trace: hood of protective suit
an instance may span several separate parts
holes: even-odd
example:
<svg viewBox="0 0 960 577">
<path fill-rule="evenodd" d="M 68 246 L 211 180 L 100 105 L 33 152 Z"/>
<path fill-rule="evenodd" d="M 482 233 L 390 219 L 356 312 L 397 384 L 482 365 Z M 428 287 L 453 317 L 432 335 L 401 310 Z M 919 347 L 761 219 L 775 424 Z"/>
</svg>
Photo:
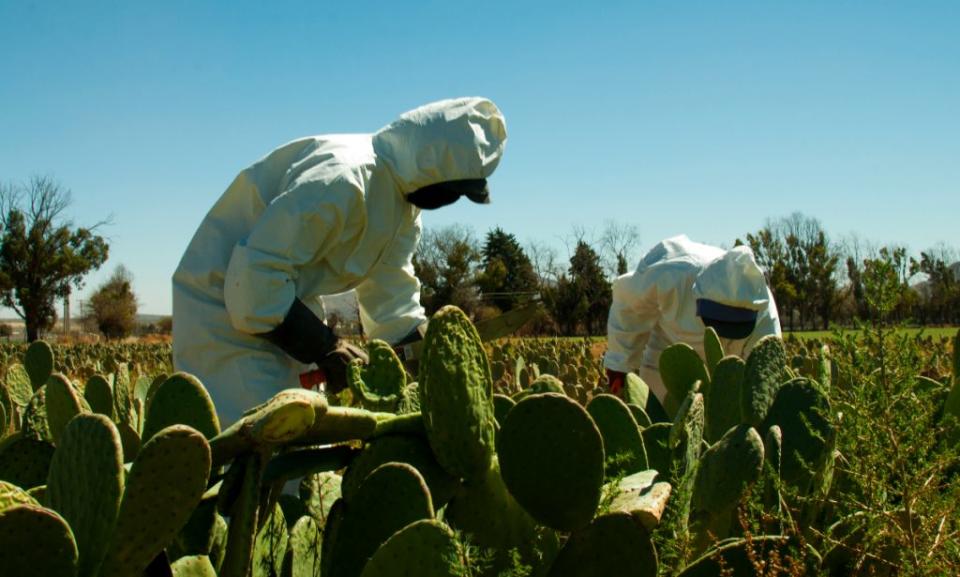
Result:
<svg viewBox="0 0 960 577">
<path fill-rule="evenodd" d="M 498 165 L 506 142 L 505 118 L 495 104 L 485 98 L 471 97 L 445 100 L 427 104 L 403 114 L 396 120 L 373 135 L 373 147 L 378 163 L 386 167 L 396 178 L 400 191 L 404 196 L 423 187 L 446 181 L 487 178 Z"/>
<path fill-rule="evenodd" d="M 697 299 L 708 299 L 725 305 L 758 311 L 766 309 L 768 304 L 768 291 L 763 272 L 757 264 L 751 249 L 745 246 L 739 246 L 727 251 L 724 255 L 708 264 L 698 275 L 693 287 Z"/>
</svg>

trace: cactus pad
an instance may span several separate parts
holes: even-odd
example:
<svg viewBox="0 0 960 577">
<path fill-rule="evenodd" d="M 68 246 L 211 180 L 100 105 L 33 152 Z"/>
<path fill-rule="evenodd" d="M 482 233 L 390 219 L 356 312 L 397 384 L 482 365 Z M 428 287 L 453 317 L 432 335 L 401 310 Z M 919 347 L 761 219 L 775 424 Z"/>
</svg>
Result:
<svg viewBox="0 0 960 577">
<path fill-rule="evenodd" d="M 203 435 L 191 428 L 181 425 L 174 425 L 159 432 L 143 445 L 126 480 L 126 486 L 117 520 L 115 534 L 100 572 L 100 577 L 109 577 L 140 574 L 157 554 L 174 539 L 177 533 L 185 524 L 204 493 L 210 469 L 210 449 Z"/>
<path fill-rule="evenodd" d="M 24 435 L 39 440 L 49 441 L 52 442 L 52 437 L 49 429 L 46 408 L 46 386 L 44 385 L 34 392 L 32 399 L 23 412 L 22 423 L 22 431 Z"/>
<path fill-rule="evenodd" d="M 49 467 L 55 448 L 48 442 L 27 437 L 19 432 L 5 438 L 0 443 L 0 480 L 7 481 L 24 489 L 28 489 L 45 484 Z"/>
<path fill-rule="evenodd" d="M 53 372 L 54 366 L 54 356 L 51 346 L 46 342 L 42 340 L 37 340 L 29 345 L 24 355 L 24 364 L 34 391 L 44 385 Z"/>
<path fill-rule="evenodd" d="M 548 577 L 586 577 L 615 575 L 623 577 L 656 577 L 658 570 L 657 556 L 649 532 L 628 514 L 617 512 L 600 516 L 589 525 L 571 536 L 550 568 Z"/>
<path fill-rule="evenodd" d="M 105 555 L 119 510 L 123 488 L 123 456 L 119 434 L 113 423 L 104 415 L 84 414 L 73 419 L 67 426 L 51 462 L 47 482 L 46 503 L 65 518 L 74 532 L 80 556 L 78 575 L 82 577 L 94 576 Z"/>
<path fill-rule="evenodd" d="M 738 357 L 732 355 L 723 358 L 716 365 L 713 371 L 711 389 L 705 396 L 705 416 L 704 437 L 708 442 L 713 443 L 720 439 L 728 430 L 741 422 L 740 397 L 744 379 L 745 363 Z"/>
<path fill-rule="evenodd" d="M 194 556 L 185 556 L 180 558 L 171 565 L 171 569 L 173 577 L 218 577 L 209 557 L 205 555 L 196 555 Z"/>
<path fill-rule="evenodd" d="M 686 343 L 677 343 L 668 347 L 660 353 L 659 364 L 660 375 L 667 392 L 667 396 L 665 400 L 665 408 L 669 415 L 676 415 L 680 405 L 698 380 L 702 390 L 708 390 L 710 381 L 703 361 L 694 349 Z"/>
<path fill-rule="evenodd" d="M 215 407 L 205 388 L 197 378 L 187 373 L 179 372 L 171 376 L 155 390 L 145 417 L 141 437 L 143 442 L 147 441 L 160 430 L 174 424 L 186 425 L 197 430 L 207 439 L 211 439 L 220 433 L 220 426 Z"/>
<path fill-rule="evenodd" d="M 320 574 L 322 535 L 321 528 L 311 516 L 303 516 L 296 522 L 290 532 L 289 544 L 292 551 L 290 577 L 316 577 Z"/>
<path fill-rule="evenodd" d="M 427 441 L 419 437 L 408 435 L 389 435 L 374 440 L 367 444 L 359 456 L 347 469 L 343 476 L 342 495 L 349 506 L 352 502 L 361 485 L 370 473 L 380 466 L 390 462 L 406 463 L 415 468 L 424 479 L 430 491 L 434 508 L 439 510 L 451 499 L 458 484 L 457 479 L 448 474 L 437 462 Z"/>
<path fill-rule="evenodd" d="M 767 430 L 773 425 L 779 426 L 783 440 L 782 449 L 781 476 L 784 482 L 805 491 L 827 457 L 834 434 L 834 428 L 830 421 L 830 404 L 828 399 L 816 384 L 804 378 L 798 378 L 788 382 L 781 387 L 768 413 L 762 430 Z"/>
<path fill-rule="evenodd" d="M 489 467 L 494 452 L 496 427 L 492 399 L 492 379 L 488 358 L 476 329 L 462 311 L 454 306 L 444 306 L 431 318 L 424 340 L 419 379 L 422 411 L 429 441 L 439 463 L 454 476 L 468 478 L 483 475 Z"/>
<path fill-rule="evenodd" d="M 289 540 L 286 523 L 281 508 L 275 504 L 271 513 L 257 533 L 254 545 L 252 568 L 252 577 L 269 577 L 282 574 L 283 558 L 286 552 Z"/>
<path fill-rule="evenodd" d="M 647 458 L 638 424 L 627 405 L 617 397 L 607 394 L 602 394 L 593 398 L 585 408 L 602 434 L 606 459 L 605 468 L 607 476 L 629 475 L 647 469 Z"/>
<path fill-rule="evenodd" d="M 788 380 L 788 361 L 782 340 L 774 335 L 765 336 L 755 345 L 746 361 L 743 384 L 740 394 L 741 421 L 756 427 L 760 426 L 772 404 L 781 385 Z"/>
<path fill-rule="evenodd" d="M 342 479 L 340 475 L 328 472 L 311 475 L 304 478 L 301 482 L 299 488 L 300 499 L 305 503 L 308 513 L 317 521 L 319 528 L 324 529 L 333 504 L 342 496 Z"/>
<path fill-rule="evenodd" d="M 381 340 L 373 339 L 367 344 L 369 363 L 365 365 L 359 360 L 352 362 L 348 368 L 347 380 L 354 397 L 359 400 L 364 408 L 375 411 L 396 411 L 403 394 L 406 383 L 406 374 L 402 362 L 389 344 Z"/>
<path fill-rule="evenodd" d="M 409 524 L 422 519 L 433 519 L 434 513 L 427 487 L 420 474 L 411 466 L 399 463 L 388 463 L 373 471 L 362 483 L 353 502 L 345 505 L 343 519 L 334 534 L 335 541 L 331 553 L 334 562 L 328 577 L 358 577 L 367 561 L 390 536 Z"/>
<path fill-rule="evenodd" d="M 433 520 L 421 520 L 410 524 L 392 535 L 375 553 L 364 568 L 361 577 L 457 577 L 463 575 L 461 568 L 457 566 L 459 549 L 453 532 L 443 523 Z"/>
<path fill-rule="evenodd" d="M 299 479 L 315 473 L 337 471 L 342 469 L 354 461 L 361 450 L 347 445 L 337 445 L 328 447 L 312 448 L 290 451 L 277 455 L 268 462 L 263 477 L 264 483 L 294 479 Z"/>
<path fill-rule="evenodd" d="M 34 393 L 34 389 L 31 383 L 31 379 L 25 368 L 19 364 L 13 364 L 7 368 L 4 386 L 6 387 L 10 400 L 16 405 L 20 407 L 26 406 L 30 401 Z"/>
<path fill-rule="evenodd" d="M 67 424 L 74 416 L 84 412 L 84 404 L 76 390 L 64 376 L 59 374 L 53 374 L 46 384 L 46 408 L 49 430 L 55 444 L 59 444 L 60 439 Z"/>
<path fill-rule="evenodd" d="M 22 576 L 73 577 L 77 574 L 78 551 L 70 527 L 63 518 L 51 510 L 32 505 L 17 505 L 0 511 L 0 569 L 4 576 L 18 577 Z"/>
<path fill-rule="evenodd" d="M 114 414 L 114 400 L 112 388 L 107 380 L 102 375 L 94 375 L 87 380 L 84 391 L 84 396 L 92 411 L 113 418 Z"/>
<path fill-rule="evenodd" d="M 706 366 L 708 372 L 711 377 L 711 385 L 716 364 L 724 357 L 724 350 L 720 338 L 713 327 L 706 327 L 704 334 L 704 347 Z"/>
<path fill-rule="evenodd" d="M 511 494 L 536 520 L 555 529 L 569 531 L 587 525 L 593 517 L 599 503 L 604 474 L 604 454 L 602 437 L 598 428 L 585 409 L 564 395 L 544 394 L 531 396 L 521 401 L 510 411 L 500 432 L 498 452 L 502 476 Z"/>
</svg>

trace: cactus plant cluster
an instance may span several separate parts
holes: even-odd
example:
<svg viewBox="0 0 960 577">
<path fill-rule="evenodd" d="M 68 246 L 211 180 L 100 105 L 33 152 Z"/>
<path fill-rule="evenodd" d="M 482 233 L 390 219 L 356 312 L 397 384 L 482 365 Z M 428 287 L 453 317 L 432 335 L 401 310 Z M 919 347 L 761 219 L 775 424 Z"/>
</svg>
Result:
<svg viewBox="0 0 960 577">
<path fill-rule="evenodd" d="M 764 338 L 746 359 L 725 355 L 719 340 L 706 335 L 706 359 L 679 345 L 664 352 L 661 369 L 669 394 L 662 406 L 639 376 L 629 374 L 622 398 L 591 385 L 600 374 L 596 362 L 579 363 L 586 343 L 507 341 L 487 351 L 468 318 L 456 307 L 444 307 L 430 321 L 415 383 L 386 343 L 369 343 L 371 365 L 350 367 L 352 407 L 313 391 L 285 389 L 223 430 L 201 381 L 184 373 L 149 378 L 123 361 L 79 380 L 55 371 L 57 360 L 39 347 L 7 374 L 10 385 L 0 388 L 1 413 L 12 432 L 0 444 L 0 575 L 115 576 L 121 575 L 379 577 L 525 574 L 541 576 L 620 575 L 654 576 L 660 573 L 664 532 L 681 530 L 690 536 L 690 547 L 672 573 L 686 577 L 712 574 L 751 575 L 757 552 L 791 549 L 813 570 L 820 568 L 819 554 L 773 525 L 767 535 L 745 533 L 736 512 L 749 498 L 773 515 L 804 517 L 803 497 L 829 492 L 837 423 L 829 397 L 829 350 L 820 348 L 811 362 L 790 361 L 780 339 Z M 953 392 L 946 397 L 945 421 L 951 416 Z"/>
</svg>

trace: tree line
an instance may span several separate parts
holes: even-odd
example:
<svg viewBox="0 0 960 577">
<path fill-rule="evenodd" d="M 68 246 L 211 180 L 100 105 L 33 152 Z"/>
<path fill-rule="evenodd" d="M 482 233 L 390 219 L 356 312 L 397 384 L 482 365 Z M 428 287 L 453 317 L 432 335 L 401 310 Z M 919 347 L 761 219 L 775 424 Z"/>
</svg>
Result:
<svg viewBox="0 0 960 577">
<path fill-rule="evenodd" d="M 481 241 L 471 228 L 455 225 L 425 231 L 413 264 L 422 284 L 421 302 L 430 314 L 444 304 L 456 304 L 477 319 L 488 318 L 515 307 L 539 294 L 546 313 L 528 330 L 540 334 L 575 335 L 604 334 L 614 278 L 633 269 L 638 263 L 639 230 L 635 226 L 609 221 L 597 236 L 577 227 L 565 240 L 570 257 L 561 261 L 555 248 L 537 241 L 523 246 L 514 235 L 498 227 L 488 231 Z M 733 240 L 732 245 L 749 245 L 763 269 L 777 305 L 784 330 L 828 329 L 834 326 L 849 326 L 878 314 L 872 291 L 881 272 L 889 306 L 883 308 L 886 320 L 919 325 L 960 324 L 960 259 L 956 250 L 942 243 L 912 257 L 905 246 L 872 244 L 853 234 L 834 241 L 816 218 L 798 213 L 767 221 L 760 229 Z"/>
</svg>

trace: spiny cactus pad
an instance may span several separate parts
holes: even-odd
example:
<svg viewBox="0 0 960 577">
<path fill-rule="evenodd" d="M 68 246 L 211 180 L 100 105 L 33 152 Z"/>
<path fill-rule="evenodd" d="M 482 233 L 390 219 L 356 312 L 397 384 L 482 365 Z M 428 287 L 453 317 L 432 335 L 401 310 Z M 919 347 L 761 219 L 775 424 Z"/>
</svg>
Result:
<svg viewBox="0 0 960 577">
<path fill-rule="evenodd" d="M 0 511 L 0 571 L 4 576 L 17 577 L 35 576 L 54 577 L 74 577 L 77 573 L 78 551 L 70 528 L 66 521 L 54 511 L 33 505 L 17 505 Z"/>
<path fill-rule="evenodd" d="M 172 563 L 171 568 L 173 577 L 217 577 L 217 573 L 208 556 L 204 555 L 195 555 L 193 556 L 185 556 Z"/>
<path fill-rule="evenodd" d="M 684 401 L 679 410 L 671 429 L 669 439 L 669 447 L 674 451 L 675 459 L 679 459 L 681 473 L 693 472 L 698 462 L 702 448 L 702 434 L 704 423 L 704 409 L 703 394 L 691 392 Z"/>
<path fill-rule="evenodd" d="M 37 340 L 30 344 L 27 349 L 24 356 L 24 363 L 34 390 L 44 385 L 53 372 L 54 364 L 54 357 L 52 349 L 48 343 L 42 340 Z"/>
<path fill-rule="evenodd" d="M 495 417 L 498 425 L 502 426 L 507 414 L 517 403 L 511 398 L 505 395 L 500 394 L 496 394 L 493 396 L 494 410 Z"/>
<path fill-rule="evenodd" d="M 256 452 L 239 458 L 232 465 L 230 471 L 233 472 L 234 498 L 229 499 L 228 514 L 231 520 L 229 524 L 227 540 L 220 572 L 224 576 L 248 576 L 251 568 L 254 542 L 257 531 L 259 498 L 261 490 L 261 477 L 264 464 L 262 456 Z"/>
<path fill-rule="evenodd" d="M 322 530 L 313 517 L 309 516 L 304 516 L 297 521 L 290 532 L 291 566 L 290 577 L 317 577 L 320 573 L 322 537 Z"/>
<path fill-rule="evenodd" d="M 781 471 L 783 481 L 801 490 L 805 490 L 823 464 L 834 435 L 834 428 L 830 420 L 830 403 L 826 396 L 816 384 L 803 377 L 788 382 L 780 388 L 764 422 L 762 430 L 766 430 L 773 425 L 779 426 L 783 436 Z"/>
<path fill-rule="evenodd" d="M 60 439 L 67 424 L 73 417 L 84 411 L 84 405 L 77 391 L 63 375 L 55 374 L 48 381 L 46 385 L 46 407 L 49 429 L 55 444 L 59 444 Z"/>
<path fill-rule="evenodd" d="M 355 398 L 359 400 L 364 408 L 375 411 L 396 411 L 406 384 L 406 373 L 402 363 L 390 345 L 382 340 L 372 339 L 367 346 L 369 361 L 365 366 L 360 360 L 350 364 L 347 377 L 349 386 Z"/>
<path fill-rule="evenodd" d="M 629 475 L 647 469 L 647 458 L 638 424 L 627 405 L 617 397 L 607 394 L 602 394 L 593 398 L 586 407 L 588 412 L 600 431 L 603 438 L 606 461 L 605 468 L 607 476 Z"/>
<path fill-rule="evenodd" d="M 412 523 L 392 535 L 375 553 L 364 568 L 361 577 L 458 577 L 463 575 L 462 568 L 458 566 L 458 546 L 453 532 L 444 524 L 436 520 L 428 519 Z"/>
<path fill-rule="evenodd" d="M 708 442 L 713 443 L 720 439 L 727 430 L 741 422 L 740 396 L 744 378 L 745 364 L 740 358 L 732 355 L 723 358 L 716 365 L 713 371 L 711 389 L 705 397 L 705 420 L 704 437 Z"/>
<path fill-rule="evenodd" d="M 536 522 L 515 500 L 508 491 L 502 479 L 497 461 L 495 458 L 491 468 L 484 477 L 465 482 L 446 508 L 444 518 L 453 528 L 467 535 L 471 543 L 494 552 L 492 572 L 498 573 L 509 566 L 511 550 L 517 550 L 526 565 L 535 564 L 538 550 L 550 549 L 550 539 L 556 540 L 555 534 L 544 535 L 543 543 L 539 537 Z"/>
<path fill-rule="evenodd" d="M 423 519 L 433 519 L 434 513 L 427 487 L 420 474 L 411 466 L 399 463 L 388 463 L 373 471 L 362 483 L 353 502 L 346 504 L 343 519 L 335 534 L 335 541 L 331 555 L 334 560 L 328 577 L 358 577 L 367 561 L 389 537 L 410 523 Z"/>
<path fill-rule="evenodd" d="M 0 479 L 14 484 L 24 489 L 28 489 L 45 484 L 49 467 L 55 448 L 48 442 L 26 437 L 21 433 L 16 433 L 5 438 L 0 443 Z"/>
<path fill-rule="evenodd" d="M 302 449 L 285 452 L 274 457 L 269 461 L 264 472 L 263 481 L 267 483 L 297 479 L 320 472 L 328 472 L 341 470 L 353 462 L 361 451 L 348 445 L 336 445 L 336 446 Z"/>
<path fill-rule="evenodd" d="M 722 344 L 718 335 L 713 327 L 706 327 L 704 334 L 704 347 L 706 367 L 711 377 L 711 385 L 714 371 L 717 364 L 724 356 L 724 352 Z"/>
<path fill-rule="evenodd" d="M 743 384 L 740 395 L 741 421 L 756 427 L 760 426 L 774 401 L 778 389 L 788 378 L 787 369 L 788 361 L 782 340 L 773 334 L 762 338 L 752 350 L 746 362 Z"/>
<path fill-rule="evenodd" d="M 574 533 L 567 542 L 551 567 L 547 577 L 587 577 L 616 575 L 622 577 L 656 577 L 658 569 L 657 556 L 649 532 L 627 513 L 615 512 L 600 516 L 588 526 Z"/>
<path fill-rule="evenodd" d="M 306 504 L 307 511 L 317 522 L 321 529 L 325 528 L 332 506 L 342 496 L 342 479 L 340 475 L 330 472 L 306 476 L 301 482 L 299 488 L 300 499 Z"/>
<path fill-rule="evenodd" d="M 187 426 L 174 425 L 159 432 L 143 446 L 129 473 L 116 525 L 115 536 L 111 543 L 99 577 L 115 577 L 140 574 L 157 554 L 170 542 L 184 525 L 205 491 L 211 462 L 209 445 L 201 433 Z"/>
<path fill-rule="evenodd" d="M 269 577 L 281 574 L 284 556 L 287 550 L 289 539 L 286 523 L 281 509 L 278 505 L 274 505 L 266 521 L 259 530 L 255 539 L 252 566 L 252 577 Z"/>
<path fill-rule="evenodd" d="M 661 379 L 668 392 L 665 402 L 665 407 L 669 415 L 675 415 L 680 405 L 694 386 L 695 382 L 700 381 L 702 390 L 708 390 L 710 381 L 703 361 L 694 349 L 686 343 L 676 343 L 663 350 L 659 359 L 659 367 Z"/>
<path fill-rule="evenodd" d="M 366 439 L 375 433 L 378 423 L 377 414 L 364 409 L 349 407 L 334 406 L 327 409 L 323 415 L 318 417 L 310 427 L 295 441 L 299 444 L 330 444 L 348 441 Z"/>
<path fill-rule="evenodd" d="M 13 364 L 7 368 L 4 385 L 5 385 L 11 401 L 19 407 L 24 407 L 29 403 L 34 391 L 30 377 L 25 368 L 19 364 Z"/>
<path fill-rule="evenodd" d="M 82 414 L 69 422 L 51 462 L 47 483 L 47 504 L 66 519 L 74 533 L 80 555 L 79 577 L 95 576 L 107 550 L 119 509 L 124 486 L 123 456 L 119 434 L 113 423 L 104 415 Z"/>
<path fill-rule="evenodd" d="M 496 427 L 492 399 L 493 382 L 487 356 L 477 331 L 464 313 L 456 306 L 444 306 L 431 318 L 424 340 L 419 379 L 422 411 L 429 441 L 439 463 L 454 476 L 468 478 L 483 475 L 489 467 L 494 452 Z"/>
<path fill-rule="evenodd" d="M 511 494 L 536 520 L 550 527 L 564 531 L 574 530 L 589 523 L 598 507 L 604 475 L 604 454 L 602 437 L 598 428 L 585 409 L 564 395 L 554 394 L 528 396 L 510 411 L 500 432 L 498 452 L 502 476 Z"/>
<path fill-rule="evenodd" d="M 110 384 L 102 375 L 94 375 L 87 380 L 84 391 L 84 396 L 93 412 L 105 415 L 111 418 L 114 416 L 114 398 L 112 389 Z"/>
<path fill-rule="evenodd" d="M 29 404 L 24 408 L 22 420 L 22 431 L 24 435 L 39 440 L 49 441 L 52 442 L 52 437 L 49 428 L 46 409 L 46 386 L 44 385 L 34 392 L 33 396 Z"/>
<path fill-rule="evenodd" d="M 343 476 L 342 493 L 348 505 L 352 503 L 361 485 L 370 473 L 382 465 L 391 462 L 408 463 L 421 474 L 429 489 L 435 510 L 443 507 L 452 497 L 458 484 L 458 480 L 445 471 L 437 462 L 427 441 L 419 437 L 408 435 L 389 435 L 374 440 L 367 444 L 359 455 L 347 469 Z"/>
<path fill-rule="evenodd" d="M 656 423 L 643 430 L 642 435 L 648 460 L 648 467 L 657 470 L 664 479 L 669 478 L 671 472 L 673 457 L 673 453 L 669 446 L 669 438 L 672 427 L 672 423 Z"/>
<path fill-rule="evenodd" d="M 187 425 L 197 430 L 207 439 L 211 439 L 220 433 L 220 426 L 215 407 L 207 391 L 196 377 L 186 373 L 178 372 L 169 378 L 156 389 L 145 417 L 141 438 L 144 443 L 162 429 L 175 424 Z"/>
</svg>

